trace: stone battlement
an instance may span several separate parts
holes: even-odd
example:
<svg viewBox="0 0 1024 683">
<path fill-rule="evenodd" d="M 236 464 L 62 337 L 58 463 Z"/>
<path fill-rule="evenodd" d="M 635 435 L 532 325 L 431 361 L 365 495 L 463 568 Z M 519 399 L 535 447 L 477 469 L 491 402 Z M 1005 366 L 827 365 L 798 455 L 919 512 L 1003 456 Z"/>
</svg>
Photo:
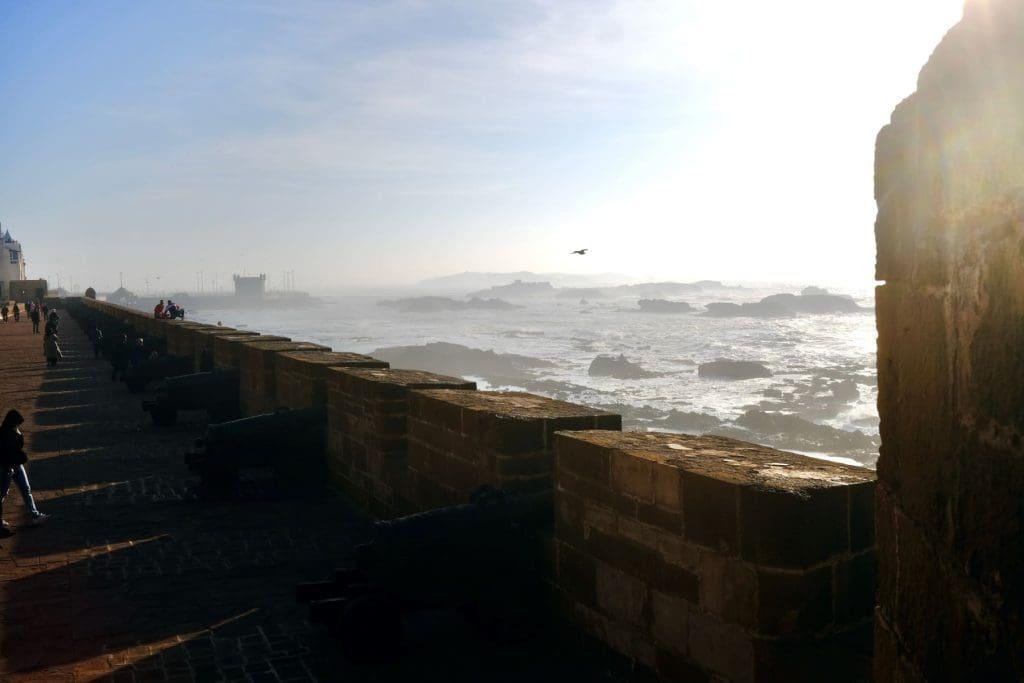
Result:
<svg viewBox="0 0 1024 683">
<path fill-rule="evenodd" d="M 204 353 L 219 367 L 238 370 L 241 414 L 249 416 L 284 408 L 325 407 L 323 460 L 333 486 L 374 516 L 391 517 L 465 502 L 482 485 L 523 493 L 553 490 L 555 509 L 550 585 L 564 616 L 580 630 L 620 655 L 666 679 L 694 675 L 739 681 L 804 678 L 830 643 L 870 625 L 874 597 L 873 472 L 724 438 L 623 432 L 618 414 L 525 393 L 478 391 L 474 382 L 416 370 L 393 369 L 378 359 L 285 338 L 179 321 L 155 320 L 147 313 L 85 298 L 66 302 L 71 313 L 112 325 L 127 325 L 139 335 L 166 340 L 167 353 L 184 356 L 197 371 Z"/>
</svg>

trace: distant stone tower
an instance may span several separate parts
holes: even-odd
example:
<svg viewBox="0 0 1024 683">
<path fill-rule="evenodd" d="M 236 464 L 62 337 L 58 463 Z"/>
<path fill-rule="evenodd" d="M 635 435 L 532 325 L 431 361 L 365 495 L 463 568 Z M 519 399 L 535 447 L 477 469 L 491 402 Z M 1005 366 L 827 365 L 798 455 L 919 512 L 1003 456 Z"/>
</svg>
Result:
<svg viewBox="0 0 1024 683">
<path fill-rule="evenodd" d="M 0 244 L 2 248 L 0 252 L 0 300 L 8 300 L 11 296 L 11 283 L 17 281 L 24 281 L 26 277 L 26 269 L 24 257 L 20 243 L 12 238 L 8 230 L 0 235 Z"/>
<path fill-rule="evenodd" d="M 266 274 L 250 277 L 235 275 L 233 277 L 235 288 L 235 296 L 250 299 L 262 299 L 265 291 Z"/>
</svg>

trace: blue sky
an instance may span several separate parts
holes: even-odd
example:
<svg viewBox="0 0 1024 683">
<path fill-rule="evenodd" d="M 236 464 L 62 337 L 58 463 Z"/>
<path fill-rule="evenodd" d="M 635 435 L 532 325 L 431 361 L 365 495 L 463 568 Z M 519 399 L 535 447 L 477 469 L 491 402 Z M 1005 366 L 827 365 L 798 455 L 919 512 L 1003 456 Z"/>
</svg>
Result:
<svg viewBox="0 0 1024 683">
<path fill-rule="evenodd" d="M 108 290 L 124 280 L 135 291 L 194 289 L 201 270 L 206 288 L 239 272 L 266 272 L 277 288 L 285 270 L 295 271 L 295 287 L 313 290 L 402 282 L 462 271 L 616 272 L 640 277 L 870 284 L 873 270 L 873 138 L 897 102 L 912 91 L 918 70 L 962 9 L 958 0 L 865 0 L 855 3 L 715 1 L 331 2 L 20 2 L 0 0 L 0 102 L 0 222 L 23 242 L 30 274 Z M 583 245 L 592 250 L 584 260 L 567 253 Z"/>
</svg>

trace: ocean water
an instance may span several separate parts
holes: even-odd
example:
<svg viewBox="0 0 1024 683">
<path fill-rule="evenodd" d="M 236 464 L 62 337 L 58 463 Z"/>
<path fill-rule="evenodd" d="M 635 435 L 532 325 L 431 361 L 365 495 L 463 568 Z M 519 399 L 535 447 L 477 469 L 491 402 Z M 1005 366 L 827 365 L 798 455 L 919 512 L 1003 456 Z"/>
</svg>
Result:
<svg viewBox="0 0 1024 683">
<path fill-rule="evenodd" d="M 769 318 L 742 317 L 716 318 L 694 313 L 659 314 L 640 312 L 636 295 L 586 300 L 539 296 L 507 300 L 522 307 L 511 310 L 464 310 L 423 313 L 404 312 L 378 304 L 398 297 L 325 297 L 309 308 L 221 309 L 190 309 L 190 319 L 259 331 L 327 345 L 336 350 L 370 353 L 380 348 L 446 342 L 476 349 L 526 356 L 550 363 L 512 378 L 466 374 L 484 389 L 520 389 L 623 413 L 625 428 L 698 433 L 718 433 L 830 459 L 873 467 L 877 456 L 878 432 L 874 303 L 869 293 L 848 292 L 865 310 L 855 313 Z M 760 361 L 772 371 L 773 377 L 734 381 L 699 378 L 698 364 L 722 359 Z M 799 288 L 745 287 L 710 289 L 680 297 L 698 308 L 712 301 L 747 302 L 780 292 L 799 293 Z M 588 375 L 590 364 L 599 355 L 621 355 L 657 376 L 630 380 Z"/>
</svg>

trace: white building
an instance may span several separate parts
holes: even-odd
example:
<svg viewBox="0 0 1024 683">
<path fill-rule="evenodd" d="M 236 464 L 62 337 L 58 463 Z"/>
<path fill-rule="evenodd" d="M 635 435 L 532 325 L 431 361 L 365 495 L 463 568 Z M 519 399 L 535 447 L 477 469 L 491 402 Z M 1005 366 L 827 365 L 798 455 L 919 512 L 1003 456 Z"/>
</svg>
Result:
<svg viewBox="0 0 1024 683">
<path fill-rule="evenodd" d="M 0 236 L 0 275 L 0 301 L 6 301 L 10 298 L 11 284 L 13 282 L 26 280 L 26 270 L 24 257 L 20 243 L 12 238 L 8 230 Z"/>
</svg>

